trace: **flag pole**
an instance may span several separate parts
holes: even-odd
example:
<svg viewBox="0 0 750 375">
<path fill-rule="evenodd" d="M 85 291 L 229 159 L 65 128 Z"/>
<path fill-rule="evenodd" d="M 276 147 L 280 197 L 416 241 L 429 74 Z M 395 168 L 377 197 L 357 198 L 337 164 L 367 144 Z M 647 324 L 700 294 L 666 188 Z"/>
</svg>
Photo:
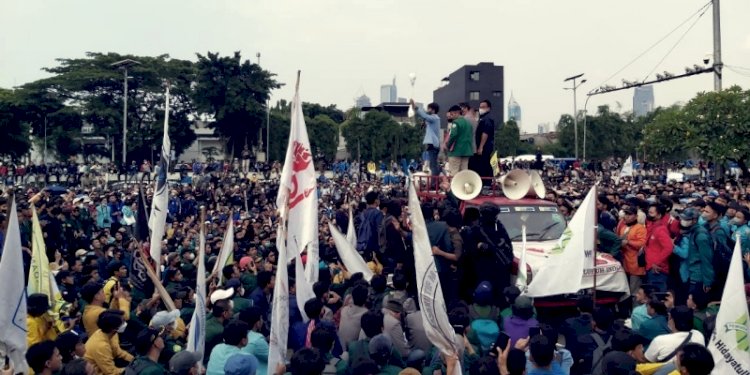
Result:
<svg viewBox="0 0 750 375">
<path fill-rule="evenodd" d="M 593 282 L 592 299 L 594 307 L 596 307 L 597 281 L 597 264 L 596 260 L 597 254 L 597 249 L 598 227 L 598 218 L 599 214 L 597 213 L 594 218 L 594 228 L 593 226 L 594 234 L 593 259 Z M 597 184 L 595 183 L 592 189 L 595 189 L 594 194 L 594 199 L 597 199 L 596 193 L 596 188 Z"/>
</svg>

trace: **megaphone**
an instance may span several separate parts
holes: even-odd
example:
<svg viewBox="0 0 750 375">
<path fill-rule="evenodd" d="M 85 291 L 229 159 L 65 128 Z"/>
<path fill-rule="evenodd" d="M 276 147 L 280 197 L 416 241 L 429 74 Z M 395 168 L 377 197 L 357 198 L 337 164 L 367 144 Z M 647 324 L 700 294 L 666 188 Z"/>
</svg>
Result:
<svg viewBox="0 0 750 375">
<path fill-rule="evenodd" d="M 470 200 L 475 198 L 480 194 L 482 187 L 482 180 L 478 173 L 471 170 L 464 170 L 457 173 L 452 179 L 450 189 L 454 196 L 461 200 Z"/>
<path fill-rule="evenodd" d="M 543 181 L 539 173 L 535 170 L 531 170 L 530 172 L 531 184 L 531 188 L 538 198 L 544 199 L 546 193 L 546 189 Z"/>
<path fill-rule="evenodd" d="M 508 199 L 517 200 L 526 196 L 532 184 L 531 178 L 527 173 L 520 169 L 516 169 L 501 177 L 500 181 L 503 193 Z"/>
</svg>

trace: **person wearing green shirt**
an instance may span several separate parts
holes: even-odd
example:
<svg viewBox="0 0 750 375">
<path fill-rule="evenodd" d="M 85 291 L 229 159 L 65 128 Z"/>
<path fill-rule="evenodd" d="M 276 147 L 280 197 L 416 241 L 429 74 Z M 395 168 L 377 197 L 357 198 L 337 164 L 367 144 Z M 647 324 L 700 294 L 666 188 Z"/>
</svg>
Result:
<svg viewBox="0 0 750 375">
<path fill-rule="evenodd" d="M 459 106 L 455 105 L 448 110 L 447 117 L 450 124 L 448 127 L 449 131 L 449 136 L 445 143 L 445 147 L 448 157 L 448 166 L 450 175 L 454 176 L 460 171 L 468 169 L 469 158 L 473 155 L 472 141 L 473 133 L 473 127 L 465 118 L 461 116 L 461 110 Z"/>
<path fill-rule="evenodd" d="M 138 334 L 135 342 L 136 350 L 139 355 L 135 360 L 128 365 L 124 372 L 125 375 L 133 375 L 137 374 L 146 375 L 161 375 L 166 374 L 164 368 L 157 363 L 159 357 L 161 352 L 165 346 L 164 334 L 167 333 L 163 330 L 159 330 L 151 328 L 146 328 Z"/>
</svg>

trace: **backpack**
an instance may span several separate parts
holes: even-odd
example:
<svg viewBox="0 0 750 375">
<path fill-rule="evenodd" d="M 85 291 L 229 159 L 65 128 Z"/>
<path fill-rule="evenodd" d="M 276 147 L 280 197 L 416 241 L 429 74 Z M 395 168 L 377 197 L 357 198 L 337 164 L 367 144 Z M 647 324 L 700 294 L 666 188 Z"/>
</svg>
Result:
<svg viewBox="0 0 750 375">
<path fill-rule="evenodd" d="M 391 224 L 395 217 L 389 214 L 389 215 L 385 216 L 382 221 L 379 225 L 378 230 L 378 236 L 379 254 L 385 254 L 387 249 L 387 226 Z"/>
<path fill-rule="evenodd" d="M 592 365 L 590 374 L 602 374 L 602 362 L 603 358 L 611 349 L 611 343 L 612 339 L 610 335 L 609 339 L 605 343 L 602 338 L 598 333 L 595 332 L 591 334 L 594 341 L 597 345 L 596 349 L 593 352 L 592 361 Z"/>
<path fill-rule="evenodd" d="M 721 225 L 717 225 L 709 231 L 712 241 L 713 258 L 712 262 L 718 274 L 724 274 L 728 271 L 735 243 L 731 236 L 727 233 Z M 724 232 L 728 241 L 719 241 L 715 234 L 719 231 Z"/>
<path fill-rule="evenodd" d="M 372 211 L 378 209 L 368 209 L 361 213 L 360 227 L 357 231 L 357 240 L 356 250 L 361 253 L 373 249 L 372 245 L 376 245 L 378 240 L 378 235 L 377 231 L 381 223 L 374 223 L 377 213 Z"/>
<path fill-rule="evenodd" d="M 139 358 L 137 358 L 127 366 L 124 372 L 124 375 L 135 375 L 139 374 L 149 367 L 150 365 L 149 363 Z"/>
</svg>

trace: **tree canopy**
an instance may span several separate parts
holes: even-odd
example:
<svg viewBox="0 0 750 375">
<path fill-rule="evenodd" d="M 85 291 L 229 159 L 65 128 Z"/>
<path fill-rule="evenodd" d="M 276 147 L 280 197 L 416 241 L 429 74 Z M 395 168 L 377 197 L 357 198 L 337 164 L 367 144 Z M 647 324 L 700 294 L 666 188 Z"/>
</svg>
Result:
<svg viewBox="0 0 750 375">
<path fill-rule="evenodd" d="M 364 160 L 397 160 L 401 158 L 419 158 L 421 154 L 422 129 L 406 124 L 401 124 L 396 121 L 387 113 L 375 110 L 368 112 L 364 117 L 354 116 L 347 119 L 342 125 L 342 133 L 347 141 L 347 149 L 354 159 L 360 157 Z"/>
<path fill-rule="evenodd" d="M 235 156 L 239 156 L 244 146 L 258 144 L 258 136 L 266 121 L 266 104 L 270 96 L 270 91 L 281 86 L 274 78 L 275 74 L 263 70 L 260 66 L 242 58 L 239 51 L 230 56 L 221 57 L 218 53 L 209 52 L 205 55 L 197 54 L 198 60 L 196 64 L 197 78 L 194 95 L 195 104 L 198 111 L 209 115 L 211 127 L 215 128 L 219 135 L 227 141 L 227 150 Z"/>
</svg>

